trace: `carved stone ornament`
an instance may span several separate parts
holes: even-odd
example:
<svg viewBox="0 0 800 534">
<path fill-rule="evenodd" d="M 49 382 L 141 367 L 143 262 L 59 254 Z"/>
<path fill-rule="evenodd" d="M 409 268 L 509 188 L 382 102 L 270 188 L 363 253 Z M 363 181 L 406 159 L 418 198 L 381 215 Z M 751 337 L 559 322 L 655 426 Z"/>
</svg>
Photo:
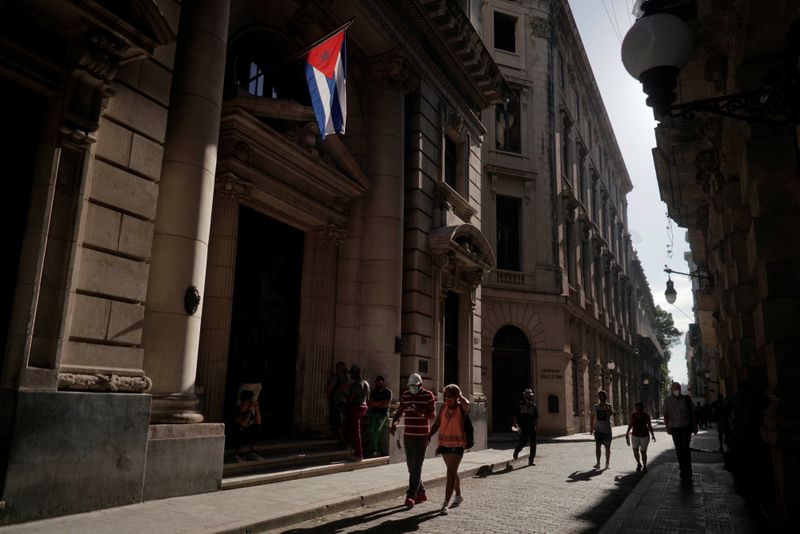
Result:
<svg viewBox="0 0 800 534">
<path fill-rule="evenodd" d="M 530 26 L 534 37 L 543 38 L 548 38 L 549 34 L 549 22 L 547 18 L 542 17 L 530 16 Z"/>
<path fill-rule="evenodd" d="M 346 231 L 333 223 L 329 223 L 326 225 L 320 225 L 315 228 L 315 235 L 318 240 L 328 245 L 338 247 L 344 240 L 346 236 Z"/>
<path fill-rule="evenodd" d="M 62 120 L 60 130 L 65 139 L 80 144 L 87 144 L 95 141 L 94 133 L 99 127 L 99 117 L 115 91 L 109 86 L 119 67 L 121 55 L 128 49 L 128 45 L 106 31 L 98 30 L 72 42 L 70 52 L 74 62 L 74 67 L 66 87 Z"/>
<path fill-rule="evenodd" d="M 329 0 L 303 0 L 297 3 L 301 6 L 295 13 L 289 23 L 289 25 L 295 34 L 300 34 L 313 23 L 321 21 L 326 15 L 326 10 L 332 2 Z"/>
<path fill-rule="evenodd" d="M 58 382 L 58 390 L 83 391 L 99 391 L 141 393 L 149 391 L 152 387 L 152 383 L 151 379 L 145 376 L 124 376 L 113 374 L 93 374 L 59 373 Z"/>
<path fill-rule="evenodd" d="M 245 143 L 240 142 L 236 146 L 234 152 L 236 158 L 244 162 L 248 162 L 250 158 L 251 150 L 249 146 Z"/>
<path fill-rule="evenodd" d="M 391 50 L 374 58 L 370 64 L 368 85 L 379 84 L 387 82 L 400 89 L 406 94 L 412 93 L 419 88 L 420 79 L 418 73 L 409 64 L 402 54 L 397 50 Z"/>
<path fill-rule="evenodd" d="M 215 183 L 215 192 L 217 196 L 225 198 L 231 198 L 237 200 L 249 197 L 253 191 L 253 185 L 235 176 L 229 176 L 218 177 Z"/>
</svg>

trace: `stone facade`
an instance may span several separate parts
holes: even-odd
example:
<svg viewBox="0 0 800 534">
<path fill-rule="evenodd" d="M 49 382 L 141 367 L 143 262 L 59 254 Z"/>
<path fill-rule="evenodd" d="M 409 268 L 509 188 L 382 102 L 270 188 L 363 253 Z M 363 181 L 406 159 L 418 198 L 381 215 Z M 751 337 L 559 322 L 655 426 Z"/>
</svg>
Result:
<svg viewBox="0 0 800 534">
<path fill-rule="evenodd" d="M 483 228 L 497 256 L 497 269 L 491 272 L 482 289 L 482 344 L 484 389 L 490 401 L 490 430 L 507 433 L 508 414 L 525 386 L 534 389 L 540 409 L 540 428 L 543 433 L 559 434 L 589 431 L 589 413 L 599 389 L 604 388 L 619 411 L 617 422 L 623 421 L 637 399 L 649 397 L 648 408 L 655 412 L 661 350 L 652 332 L 654 308 L 650 292 L 632 246 L 627 224 L 627 194 L 632 187 L 567 1 L 521 2 L 494 0 L 482 3 L 483 37 L 515 94 L 505 103 L 483 112 L 484 123 L 490 125 L 483 156 Z"/>
<path fill-rule="evenodd" d="M 797 352 L 799 311 L 798 260 L 800 253 L 797 229 L 800 225 L 798 167 L 797 89 L 784 95 L 790 120 L 778 113 L 750 114 L 747 107 L 738 108 L 740 119 L 724 117 L 719 113 L 699 112 L 692 116 L 663 117 L 656 131 L 658 147 L 653 152 L 661 194 L 672 218 L 687 229 L 695 272 L 707 281 L 694 289 L 697 324 L 694 358 L 702 363 L 704 386 L 711 397 L 721 393 L 740 406 L 747 403 L 757 415 L 754 427 L 734 429 L 749 439 L 734 439 L 733 452 L 747 458 L 733 465 L 738 485 L 762 504 L 779 531 L 791 530 L 793 506 L 800 500 L 799 471 L 800 438 Z M 742 1 L 723 6 L 711 1 L 701 0 L 678 13 L 688 21 L 694 37 L 694 52 L 679 76 L 678 105 L 750 91 L 763 91 L 766 79 L 774 80 L 774 68 L 789 65 L 796 70 L 799 10 L 796 2 L 779 2 L 765 9 L 757 2 Z M 796 80 L 797 71 L 790 71 L 783 80 Z"/>
<path fill-rule="evenodd" d="M 112 6 L 26 1 L 0 5 L 0 30 L 4 41 L 16 43 L 0 66 L 4 108 L 26 126 L 4 145 L 6 160 L 20 160 L 13 180 L 17 206 L 3 217 L 19 269 L 4 282 L 0 413 L 0 524 L 215 489 L 221 479 L 224 444 L 223 422 L 242 382 L 261 383 L 268 430 L 285 437 L 311 437 L 327 432 L 326 381 L 336 360 L 360 365 L 365 379 L 381 374 L 397 395 L 410 373 L 419 372 L 434 392 L 455 381 L 474 399 L 478 447 L 486 445 L 482 347 L 482 279 L 495 265 L 494 253 L 482 230 L 483 143 L 487 133 L 479 112 L 504 100 L 508 86 L 458 2 L 438 0 L 280 3 L 267 0 L 136 1 Z M 348 133 L 320 138 L 308 97 L 302 61 L 284 64 L 286 58 L 354 16 L 348 35 Z M 30 476 L 32 460 L 54 458 L 42 476 Z"/>
</svg>

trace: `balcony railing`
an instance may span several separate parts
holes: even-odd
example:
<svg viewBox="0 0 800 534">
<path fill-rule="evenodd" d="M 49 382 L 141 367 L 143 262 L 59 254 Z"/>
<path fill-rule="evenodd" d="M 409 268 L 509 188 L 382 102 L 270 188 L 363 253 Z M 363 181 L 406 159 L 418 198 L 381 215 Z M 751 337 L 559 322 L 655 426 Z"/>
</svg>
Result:
<svg viewBox="0 0 800 534">
<path fill-rule="evenodd" d="M 534 277 L 532 273 L 497 269 L 490 272 L 488 281 L 490 286 L 514 289 L 526 290 L 530 290 L 534 288 Z"/>
</svg>

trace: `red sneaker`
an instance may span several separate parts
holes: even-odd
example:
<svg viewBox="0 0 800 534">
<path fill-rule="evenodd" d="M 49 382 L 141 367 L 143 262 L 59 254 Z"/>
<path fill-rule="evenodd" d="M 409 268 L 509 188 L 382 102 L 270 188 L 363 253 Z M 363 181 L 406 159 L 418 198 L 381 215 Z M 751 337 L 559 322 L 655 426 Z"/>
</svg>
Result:
<svg viewBox="0 0 800 534">
<path fill-rule="evenodd" d="M 424 491 L 420 491 L 417 495 L 415 501 L 414 499 L 414 504 L 419 504 L 427 501 L 427 497 L 425 492 Z"/>
<path fill-rule="evenodd" d="M 409 497 L 405 499 L 405 506 L 409 509 L 413 508 L 415 501 Z"/>
</svg>

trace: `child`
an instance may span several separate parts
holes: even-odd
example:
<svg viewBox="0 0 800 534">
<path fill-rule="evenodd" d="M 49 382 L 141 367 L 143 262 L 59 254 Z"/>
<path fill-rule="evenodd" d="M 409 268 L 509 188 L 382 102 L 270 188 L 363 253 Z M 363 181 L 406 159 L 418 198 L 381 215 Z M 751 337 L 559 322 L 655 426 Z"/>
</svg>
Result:
<svg viewBox="0 0 800 534">
<path fill-rule="evenodd" d="M 636 472 L 647 473 L 647 457 L 646 453 L 650 439 L 654 442 L 656 441 L 651 423 L 651 419 L 649 415 L 644 412 L 644 407 L 642 401 L 634 403 L 635 411 L 631 414 L 629 424 L 626 433 L 626 443 L 632 447 L 637 464 Z M 633 436 L 632 441 L 629 435 L 633 429 Z"/>
<path fill-rule="evenodd" d="M 257 428 L 261 423 L 261 416 L 258 403 L 252 390 L 242 389 L 239 398 L 240 402 L 234 417 L 235 425 L 232 435 L 235 451 L 235 458 L 236 462 L 242 462 L 246 460 L 260 460 L 261 458 L 255 451 L 254 446 L 257 433 Z M 240 450 L 246 441 L 249 446 L 249 452 L 245 455 L 241 454 Z"/>
</svg>

